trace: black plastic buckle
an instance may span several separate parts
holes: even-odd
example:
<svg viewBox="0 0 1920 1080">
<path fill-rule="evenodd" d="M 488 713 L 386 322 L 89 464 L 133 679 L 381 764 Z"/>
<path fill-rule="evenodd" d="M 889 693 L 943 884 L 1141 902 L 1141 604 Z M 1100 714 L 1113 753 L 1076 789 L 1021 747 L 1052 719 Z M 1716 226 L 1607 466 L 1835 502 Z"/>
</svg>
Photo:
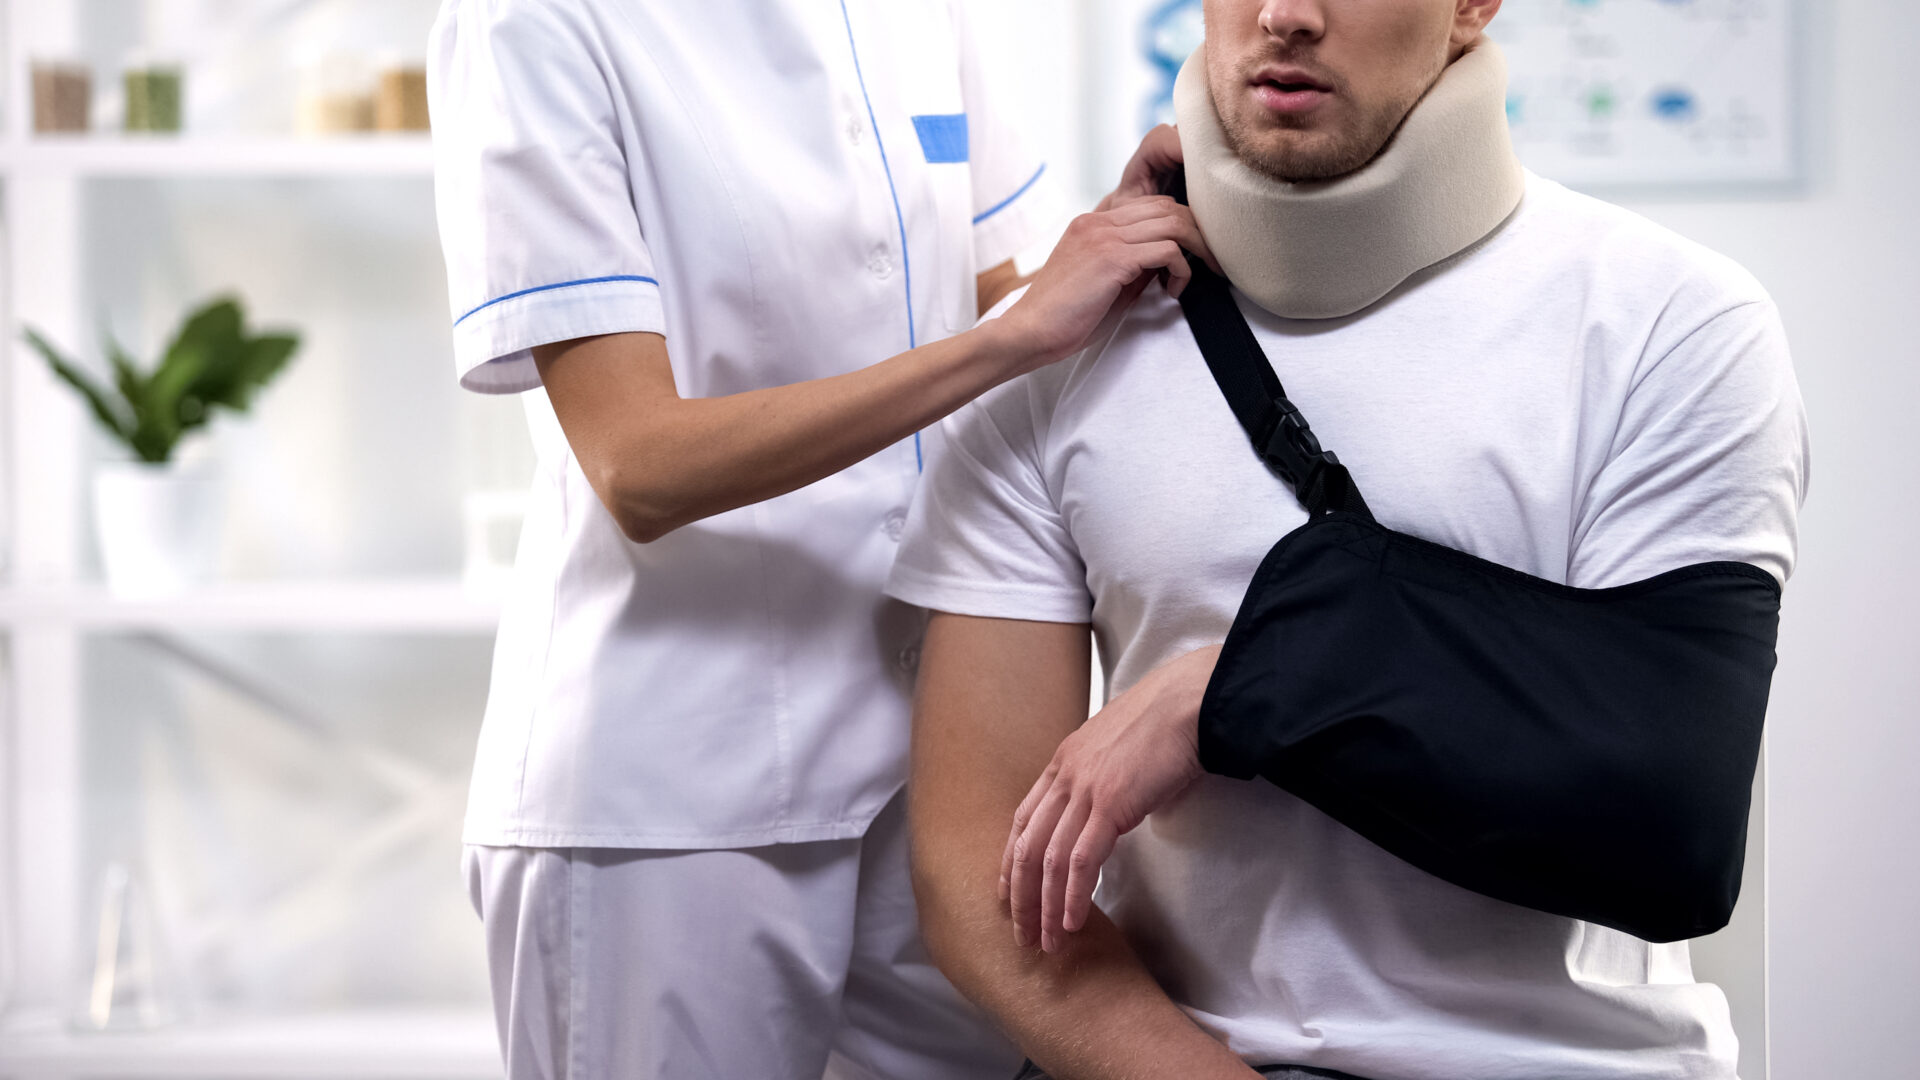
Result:
<svg viewBox="0 0 1920 1080">
<path fill-rule="evenodd" d="M 1282 400 L 1274 402 L 1275 414 L 1260 450 L 1263 460 L 1284 480 L 1297 488 L 1306 480 L 1331 456 L 1324 451 L 1302 415 L 1290 402 Z"/>
</svg>

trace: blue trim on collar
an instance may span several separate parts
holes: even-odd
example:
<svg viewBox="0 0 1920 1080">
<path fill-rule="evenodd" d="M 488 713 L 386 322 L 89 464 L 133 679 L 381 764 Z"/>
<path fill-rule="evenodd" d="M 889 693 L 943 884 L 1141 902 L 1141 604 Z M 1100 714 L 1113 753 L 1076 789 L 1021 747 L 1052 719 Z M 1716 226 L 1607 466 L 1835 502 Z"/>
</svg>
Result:
<svg viewBox="0 0 1920 1080">
<path fill-rule="evenodd" d="M 489 307 L 531 294 L 571 287 L 614 282 L 637 282 L 658 286 L 659 282 L 652 277 L 637 275 L 612 275 L 543 285 L 521 290 L 486 301 L 455 320 L 454 327 L 458 326 L 472 316 Z"/>
<path fill-rule="evenodd" d="M 1005 209 L 1020 198 L 1037 183 L 1046 170 L 1047 165 L 1043 162 L 1038 170 L 1018 189 L 1011 195 L 991 208 L 975 216 L 972 220 L 973 225 L 977 225 Z"/>
</svg>

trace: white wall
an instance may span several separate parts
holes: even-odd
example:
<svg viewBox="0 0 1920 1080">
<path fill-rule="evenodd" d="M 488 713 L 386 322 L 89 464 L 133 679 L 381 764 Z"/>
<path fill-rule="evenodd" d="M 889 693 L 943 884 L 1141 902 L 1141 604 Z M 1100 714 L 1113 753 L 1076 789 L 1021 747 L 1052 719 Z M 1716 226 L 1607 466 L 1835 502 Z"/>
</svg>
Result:
<svg viewBox="0 0 1920 1080">
<path fill-rule="evenodd" d="M 1920 294 L 1920 66 L 1920 7 L 1909 0 L 1803 0 L 1808 180 L 1798 191 L 1615 197 L 1642 213 L 1742 261 L 1771 289 L 1786 318 L 1813 427 L 1815 477 L 1803 521 L 1802 564 L 1787 594 L 1770 738 L 1772 1076 L 1780 1080 L 1920 1077 L 1920 662 L 1920 577 L 1904 572 L 1910 549 L 1920 545 Z M 1114 162 L 1095 122 L 1105 103 L 1124 98 L 1137 74 L 1121 71 L 1072 72 L 1077 60 L 1136 19 L 1141 0 L 1024 0 L 1011 75 L 1032 87 L 1034 129 L 1052 154 L 1075 158 L 1070 174 L 1086 192 L 1101 189 Z"/>
<path fill-rule="evenodd" d="M 1920 341 L 1913 324 L 1920 301 L 1920 141 L 1913 111 L 1920 85 L 1911 45 L 1920 39 L 1920 7 L 1907 0 L 1807 0 L 1805 10 L 1810 181 L 1805 193 L 1753 200 L 1629 202 L 1630 206 L 1745 263 L 1770 289 L 1783 310 L 1814 432 L 1814 481 L 1802 524 L 1802 566 L 1788 589 L 1771 727 L 1772 1040 L 1774 1075 L 1782 1080 L 1920 1076 L 1920 787 L 1913 776 L 1920 759 L 1920 579 L 1904 571 L 1920 528 L 1920 413 Z"/>
</svg>

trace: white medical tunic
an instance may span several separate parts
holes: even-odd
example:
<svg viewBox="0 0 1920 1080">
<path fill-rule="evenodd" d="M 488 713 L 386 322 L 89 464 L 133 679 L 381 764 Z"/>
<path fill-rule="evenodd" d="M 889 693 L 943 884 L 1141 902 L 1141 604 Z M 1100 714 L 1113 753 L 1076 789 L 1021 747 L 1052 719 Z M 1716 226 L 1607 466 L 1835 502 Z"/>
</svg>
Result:
<svg viewBox="0 0 1920 1080">
<path fill-rule="evenodd" d="M 723 395 L 847 373 L 974 324 L 976 275 L 1033 242 L 1054 216 L 1043 164 L 1015 139 L 986 93 L 962 4 L 930 0 L 765 0 L 653 5 L 592 0 L 448 0 L 432 34 L 430 69 L 439 216 L 450 280 L 459 380 L 481 393 L 536 390 L 533 346 L 616 331 L 664 334 L 679 393 L 690 398 Z M 540 465 L 499 637 L 464 839 L 484 845 L 728 848 L 858 836 L 903 780 L 917 619 L 880 595 L 921 467 L 921 443 L 911 439 L 796 493 L 706 519 L 645 546 L 628 542 L 589 486 L 542 393 L 527 395 Z"/>
</svg>

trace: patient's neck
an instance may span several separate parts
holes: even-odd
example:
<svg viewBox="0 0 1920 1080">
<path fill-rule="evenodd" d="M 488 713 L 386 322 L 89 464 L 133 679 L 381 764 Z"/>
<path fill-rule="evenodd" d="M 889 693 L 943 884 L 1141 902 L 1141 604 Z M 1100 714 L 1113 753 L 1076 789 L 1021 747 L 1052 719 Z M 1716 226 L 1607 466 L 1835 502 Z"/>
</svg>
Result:
<svg viewBox="0 0 1920 1080">
<path fill-rule="evenodd" d="M 1176 83 L 1175 108 L 1185 157 L 1189 200 L 1206 241 L 1233 283 L 1263 308 L 1285 317 L 1308 319 L 1346 317 L 1373 305 L 1421 270 L 1461 252 L 1498 229 L 1520 203 L 1526 176 L 1514 155 L 1506 122 L 1506 65 L 1496 45 L 1482 39 L 1448 67 L 1370 163 L 1333 180 L 1288 182 L 1254 169 L 1234 153 L 1208 92 L 1203 49 L 1190 56 Z"/>
</svg>

